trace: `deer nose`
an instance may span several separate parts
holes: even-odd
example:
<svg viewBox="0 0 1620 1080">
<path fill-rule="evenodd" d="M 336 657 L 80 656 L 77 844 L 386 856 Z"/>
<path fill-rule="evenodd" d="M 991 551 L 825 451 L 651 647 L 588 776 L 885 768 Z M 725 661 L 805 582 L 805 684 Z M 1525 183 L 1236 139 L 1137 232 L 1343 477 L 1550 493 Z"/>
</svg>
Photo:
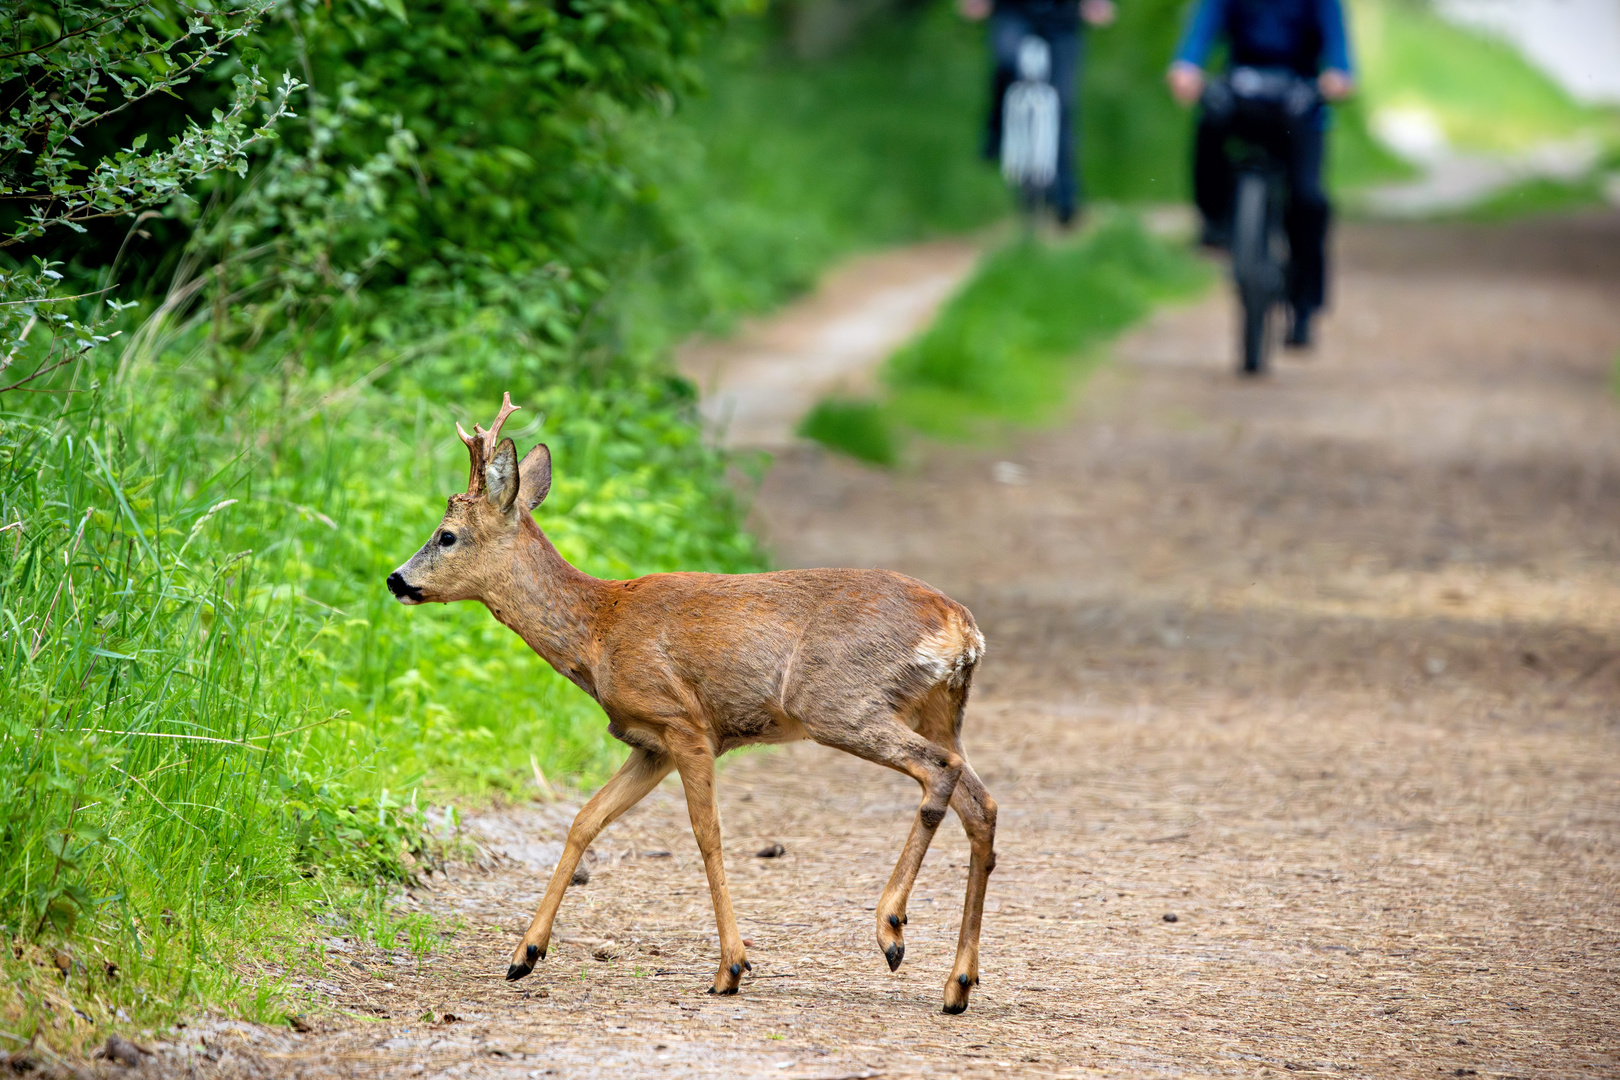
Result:
<svg viewBox="0 0 1620 1080">
<path fill-rule="evenodd" d="M 388 576 L 386 584 L 390 592 L 398 599 L 409 602 L 420 602 L 422 598 L 421 590 L 407 583 L 399 571 L 395 571 Z"/>
</svg>

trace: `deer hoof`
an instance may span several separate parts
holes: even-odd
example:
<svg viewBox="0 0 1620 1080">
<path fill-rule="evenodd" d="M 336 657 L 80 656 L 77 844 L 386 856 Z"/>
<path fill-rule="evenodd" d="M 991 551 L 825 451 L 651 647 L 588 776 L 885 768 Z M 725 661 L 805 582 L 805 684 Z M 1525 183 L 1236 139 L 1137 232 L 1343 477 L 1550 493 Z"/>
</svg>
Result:
<svg viewBox="0 0 1620 1080">
<path fill-rule="evenodd" d="M 516 981 L 523 978 L 531 973 L 533 969 L 532 965 L 523 964 L 510 964 L 506 977 L 506 981 Z"/>
<path fill-rule="evenodd" d="M 964 973 L 947 982 L 945 989 L 945 997 L 942 1012 L 947 1015 L 957 1015 L 967 1011 L 970 987 L 977 984 L 977 979 Z"/>
<path fill-rule="evenodd" d="M 884 952 L 885 958 L 891 971 L 897 970 L 903 960 L 905 949 L 903 944 L 896 943 L 887 947 Z"/>
</svg>

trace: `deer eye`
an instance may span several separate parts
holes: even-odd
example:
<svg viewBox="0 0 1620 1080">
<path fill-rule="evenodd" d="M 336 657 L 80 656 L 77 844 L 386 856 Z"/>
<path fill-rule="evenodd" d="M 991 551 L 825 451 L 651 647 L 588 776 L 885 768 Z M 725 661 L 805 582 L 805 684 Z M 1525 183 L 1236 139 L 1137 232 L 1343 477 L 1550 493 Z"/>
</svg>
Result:
<svg viewBox="0 0 1620 1080">
<path fill-rule="evenodd" d="M 455 534 L 447 530 L 440 533 L 438 540 L 441 547 L 446 548 L 453 546 L 456 542 L 456 538 Z"/>
</svg>

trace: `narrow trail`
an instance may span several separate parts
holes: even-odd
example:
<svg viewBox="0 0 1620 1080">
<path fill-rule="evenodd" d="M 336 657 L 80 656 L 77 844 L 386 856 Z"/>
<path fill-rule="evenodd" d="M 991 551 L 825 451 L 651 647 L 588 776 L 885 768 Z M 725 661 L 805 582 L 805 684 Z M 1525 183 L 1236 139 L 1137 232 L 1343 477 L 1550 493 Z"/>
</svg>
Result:
<svg viewBox="0 0 1620 1080">
<path fill-rule="evenodd" d="M 357 1016 L 302 1036 L 205 1026 L 220 1072 L 273 1076 L 833 1077 L 1255 1075 L 1570 1077 L 1620 1074 L 1620 406 L 1608 385 L 1620 340 L 1620 214 L 1498 227 L 1350 225 L 1341 232 L 1338 304 L 1316 355 L 1253 385 L 1230 375 L 1231 327 L 1224 294 L 1163 314 L 1122 342 L 1069 424 L 996 449 L 937 449 L 911 470 L 878 473 L 806 449 L 780 455 L 757 500 L 757 523 L 783 565 L 885 565 L 925 578 L 970 604 L 991 643 L 967 718 L 967 749 L 1002 811 L 984 932 L 982 985 L 963 1017 L 938 1012 L 962 898 L 967 846 L 951 819 L 939 832 L 911 902 L 905 965 L 891 976 L 874 943 L 872 907 L 899 851 L 918 796 L 911 782 L 811 744 L 731 758 L 719 784 L 733 894 L 755 970 L 736 999 L 705 996 L 716 955 L 708 895 L 678 787 L 667 784 L 597 843 L 589 883 L 569 892 L 554 953 L 526 982 L 504 983 L 505 958 L 539 896 L 571 810 L 562 804 L 517 808 L 476 823 L 500 858 L 415 893 L 422 906 L 461 914 L 467 929 L 425 966 L 338 941 L 315 985 Z M 775 841 L 785 857 L 752 856 Z"/>
<path fill-rule="evenodd" d="M 830 394 L 860 395 L 873 390 L 873 373 L 892 352 L 922 330 L 968 276 L 984 246 L 967 240 L 943 240 L 854 258 L 827 276 L 814 292 L 773 315 L 748 322 L 730 339 L 692 341 L 677 351 L 676 366 L 702 390 L 701 413 L 728 446 L 776 450 L 796 445 L 795 427 L 817 402 Z"/>
</svg>

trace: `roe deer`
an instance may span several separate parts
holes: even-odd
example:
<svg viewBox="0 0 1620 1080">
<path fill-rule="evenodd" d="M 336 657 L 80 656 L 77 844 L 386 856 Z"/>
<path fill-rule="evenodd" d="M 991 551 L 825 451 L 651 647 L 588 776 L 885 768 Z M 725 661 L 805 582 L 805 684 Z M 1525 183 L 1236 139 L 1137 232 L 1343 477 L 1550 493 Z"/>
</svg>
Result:
<svg viewBox="0 0 1620 1080">
<path fill-rule="evenodd" d="M 631 747 L 630 757 L 612 779 L 578 812 L 539 908 L 512 957 L 507 979 L 522 979 L 545 956 L 557 910 L 581 857 L 600 831 L 649 793 L 672 768 L 678 770 L 717 918 L 721 958 L 710 993 L 735 994 L 748 963 L 728 894 L 714 790 L 714 758 L 740 745 L 810 739 L 904 773 L 920 783 L 923 794 L 907 842 L 876 907 L 877 941 L 892 971 L 903 961 L 907 900 L 927 848 L 949 805 L 956 810 L 970 841 L 971 858 L 955 963 L 945 988 L 944 1013 L 962 1013 L 978 980 L 978 937 L 988 877 L 994 866 L 995 804 L 963 755 L 960 735 L 970 682 L 985 645 L 969 610 L 920 581 L 882 570 L 820 569 L 751 574 L 659 573 L 629 581 L 597 580 L 566 563 L 535 523 L 531 513 L 547 496 L 551 481 L 550 451 L 539 444 L 519 461 L 511 438 L 499 439 L 500 426 L 515 408 L 507 395 L 490 431 L 459 432 L 471 456 L 468 492 L 451 496 L 446 514 L 430 540 L 386 581 L 403 604 L 478 600 L 552 666 L 598 701 L 609 720 L 608 732 Z"/>
</svg>

